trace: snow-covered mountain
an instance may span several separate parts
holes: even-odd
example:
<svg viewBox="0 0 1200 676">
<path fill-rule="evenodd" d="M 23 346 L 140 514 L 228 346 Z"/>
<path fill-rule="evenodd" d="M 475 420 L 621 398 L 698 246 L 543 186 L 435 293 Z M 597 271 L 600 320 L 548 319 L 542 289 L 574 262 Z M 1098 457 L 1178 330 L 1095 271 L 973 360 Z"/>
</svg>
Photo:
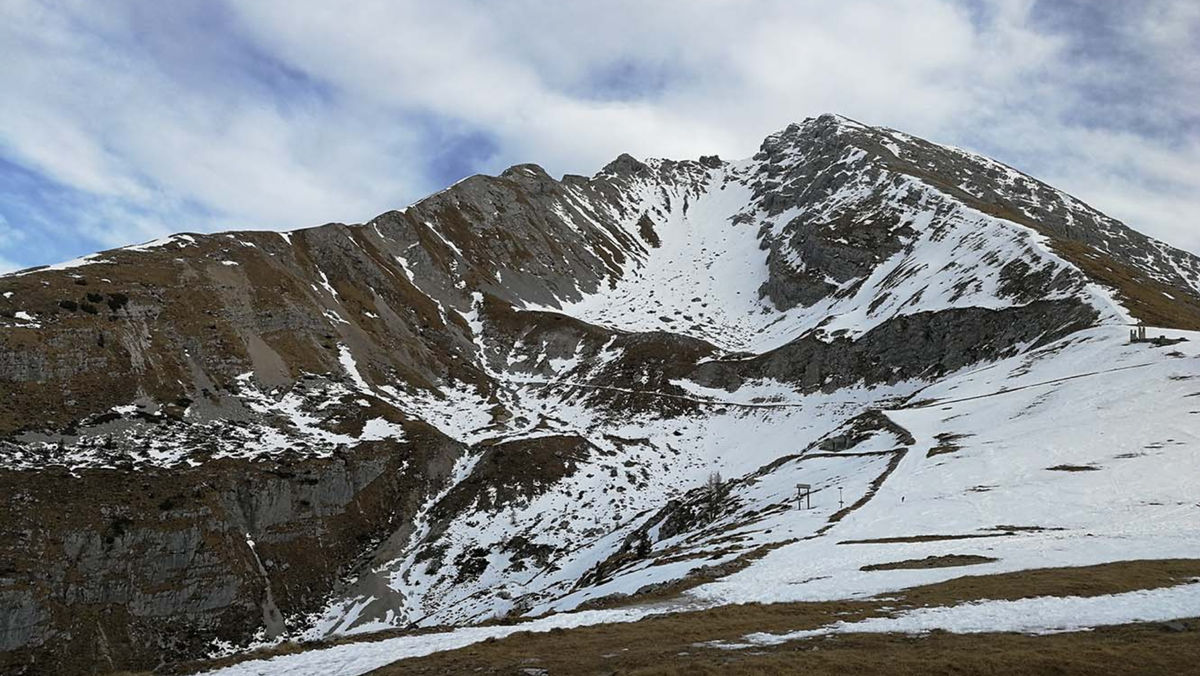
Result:
<svg viewBox="0 0 1200 676">
<path fill-rule="evenodd" d="M 666 586 L 697 585 L 688 597 L 700 604 L 860 596 L 953 576 L 956 569 L 862 571 L 871 564 L 970 549 L 996 571 L 1200 553 L 1192 491 L 1200 460 L 1193 414 L 1200 319 L 1200 259 L 1139 234 L 1059 191 L 985 157 L 827 114 L 775 133 L 746 161 L 616 159 L 593 177 L 552 178 L 534 164 L 471 179 L 362 225 L 331 224 L 294 232 L 184 235 L 0 277 L 0 526 L 0 649 L 6 667 L 36 672 L 139 668 L 268 642 L 563 613 Z M 1129 325 L 1148 323 L 1159 342 L 1130 342 Z M 811 485 L 813 509 L 796 509 L 797 484 Z"/>
</svg>

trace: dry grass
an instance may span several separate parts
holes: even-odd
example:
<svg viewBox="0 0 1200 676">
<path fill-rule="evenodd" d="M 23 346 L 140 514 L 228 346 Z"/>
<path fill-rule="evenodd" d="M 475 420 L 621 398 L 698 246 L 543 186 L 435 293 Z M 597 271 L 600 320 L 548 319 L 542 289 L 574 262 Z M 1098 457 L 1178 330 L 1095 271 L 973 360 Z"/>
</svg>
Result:
<svg viewBox="0 0 1200 676">
<path fill-rule="evenodd" d="M 1081 472 L 1096 471 L 1100 469 L 1099 467 L 1088 465 L 1075 465 L 1063 464 L 1046 468 L 1047 470 L 1052 471 L 1075 472 Z"/>
<path fill-rule="evenodd" d="M 636 676 L 775 674 L 838 675 L 853 674 L 928 675 L 1011 674 L 1082 675 L 1115 674 L 1159 675 L 1197 673 L 1200 645 L 1196 631 L 1170 632 L 1157 625 L 1129 625 L 1086 632 L 1040 636 L 1013 634 L 962 635 L 937 632 L 924 636 L 852 634 L 781 646 L 768 650 L 725 654 L 708 651 L 678 657 L 670 663 L 618 671 Z M 597 668 L 569 673 L 613 673 L 598 664 Z"/>
<path fill-rule="evenodd" d="M 926 457 L 932 457 L 943 454 L 949 454 L 961 450 L 962 446 L 958 442 L 971 436 L 967 434 L 943 433 L 936 436 L 938 444 L 930 448 Z"/>
<path fill-rule="evenodd" d="M 1080 567 L 1040 569 L 998 574 L 961 577 L 944 582 L 905 590 L 902 595 L 905 603 L 918 606 L 933 605 L 949 605 L 979 599 L 1012 600 L 1042 596 L 1078 596 L 1085 597 L 1124 593 L 1137 590 L 1161 588 L 1183 583 L 1200 576 L 1200 559 L 1170 559 L 1166 560 L 1130 561 Z"/>
<path fill-rule="evenodd" d="M 1089 277 L 1116 290 L 1121 301 L 1133 316 L 1151 326 L 1189 330 L 1200 330 L 1200 299 L 1183 289 L 1162 284 L 1134 267 L 1120 263 L 1109 257 L 1100 255 L 1088 246 L 1079 242 L 1056 239 L 1050 243 L 1055 252 L 1083 270 Z M 1164 293 L 1170 293 L 1174 298 L 1167 297 Z"/>
<path fill-rule="evenodd" d="M 567 632 L 522 638 L 520 649 L 504 645 L 504 641 L 397 663 L 371 673 L 377 676 L 453 674 L 634 674 L 638 675 L 745 674 L 999 674 L 1193 674 L 1200 657 L 1199 622 L 1190 619 L 1188 632 L 1169 631 L 1159 624 L 1132 625 L 1104 628 L 1095 631 L 1039 636 L 1012 634 L 955 635 L 938 631 L 924 636 L 847 634 L 765 648 L 741 650 L 722 650 L 680 641 L 649 643 L 663 638 L 656 635 L 638 638 L 638 643 L 624 644 L 627 638 L 593 633 L 587 640 L 564 645 Z"/>
<path fill-rule="evenodd" d="M 952 534 L 939 534 L 889 537 L 839 541 L 837 545 L 872 544 L 893 544 L 916 543 L 958 540 L 1009 536 L 1014 534 L 1009 532 L 997 532 L 992 533 Z"/>
<path fill-rule="evenodd" d="M 888 563 L 867 565 L 859 569 L 863 571 L 872 571 L 939 568 L 968 566 L 994 562 L 998 560 L 997 558 L 975 555 L 945 555 L 943 556 L 932 556 L 921 559 L 912 559 Z"/>
<path fill-rule="evenodd" d="M 484 642 L 461 649 L 399 662 L 379 670 L 377 674 L 431 674 L 486 673 L 519 674 L 521 668 L 543 668 L 554 674 L 626 672 L 630 669 L 672 663 L 678 651 L 696 651 L 692 644 L 718 639 L 735 640 L 752 631 L 789 631 L 795 628 L 817 628 L 837 619 L 862 619 L 878 612 L 880 603 L 858 602 L 729 606 L 711 610 L 657 617 L 633 623 L 602 625 L 541 633 L 519 632 L 504 639 Z"/>
<path fill-rule="evenodd" d="M 777 673 L 834 674 L 871 673 L 921 674 L 1106 673 L 1194 673 L 1200 658 L 1199 624 L 1192 622 L 1193 631 L 1173 632 L 1159 624 L 1116 627 L 1087 632 L 1035 637 L 1011 634 L 959 635 L 936 633 L 921 638 L 902 635 L 844 635 L 752 650 L 723 650 L 702 645 L 711 641 L 738 641 L 751 632 L 783 632 L 816 628 L 837 621 L 854 621 L 886 612 L 885 608 L 956 604 L 979 599 L 1012 599 L 1046 595 L 1100 595 L 1179 584 L 1200 575 L 1200 560 L 1131 561 L 1090 567 L 1052 569 L 962 578 L 890 595 L 890 600 L 726 606 L 705 611 L 651 617 L 638 622 L 537 633 L 525 632 L 455 650 L 395 663 L 372 673 L 382 676 L 405 674 L 520 674 L 525 669 L 543 669 L 548 674 L 744 674 Z"/>
</svg>

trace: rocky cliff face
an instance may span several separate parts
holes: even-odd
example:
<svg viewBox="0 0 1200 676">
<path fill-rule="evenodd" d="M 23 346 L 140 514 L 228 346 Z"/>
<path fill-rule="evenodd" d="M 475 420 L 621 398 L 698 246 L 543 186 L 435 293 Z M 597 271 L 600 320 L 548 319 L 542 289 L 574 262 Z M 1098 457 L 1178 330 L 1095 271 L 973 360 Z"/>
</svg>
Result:
<svg viewBox="0 0 1200 676">
<path fill-rule="evenodd" d="M 442 483 L 465 448 L 424 425 L 412 423 L 408 442 L 368 442 L 319 459 L 296 453 L 253 461 L 227 457 L 192 467 L 90 468 L 69 471 L 60 467 L 3 474 L 5 502 L 0 510 L 5 568 L 0 596 L 0 645 L 6 669 L 42 673 L 86 673 L 125 669 L 151 669 L 176 659 L 205 654 L 217 642 L 243 643 L 250 637 L 267 639 L 285 634 L 352 576 L 371 547 L 410 525 L 423 500 Z"/>
<path fill-rule="evenodd" d="M 145 668 L 286 636 L 308 638 L 376 628 L 458 623 L 564 608 L 601 594 L 596 565 L 627 549 L 631 533 L 651 533 L 646 518 L 701 484 L 715 467 L 738 476 L 756 471 L 878 406 L 959 370 L 1035 348 L 1090 326 L 1142 319 L 1162 325 L 1200 329 L 1200 260 L 1138 234 L 1066 195 L 989 159 L 833 116 L 821 116 L 772 135 L 750 160 L 642 161 L 623 155 L 593 177 L 552 178 L 535 165 L 516 165 L 497 177 L 475 176 L 409 207 L 358 225 L 333 224 L 287 233 L 185 235 L 0 278 L 0 665 L 29 673 L 83 673 Z M 790 431 L 746 448 L 737 437 L 778 428 Z M 783 394 L 806 397 L 803 407 L 781 404 Z"/>
</svg>

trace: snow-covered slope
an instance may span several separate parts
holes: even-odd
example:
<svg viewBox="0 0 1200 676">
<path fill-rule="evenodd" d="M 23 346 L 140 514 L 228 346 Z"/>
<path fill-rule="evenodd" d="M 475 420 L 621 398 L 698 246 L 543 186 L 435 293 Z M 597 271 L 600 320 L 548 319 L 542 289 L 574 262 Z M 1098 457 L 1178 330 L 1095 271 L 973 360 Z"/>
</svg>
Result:
<svg viewBox="0 0 1200 676">
<path fill-rule="evenodd" d="M 634 174 L 622 206 L 626 230 L 650 233 L 650 247 L 632 260 L 621 277 L 576 301 L 565 301 L 561 312 L 597 324 L 627 331 L 669 331 L 703 339 L 729 352 L 765 352 L 807 333 L 856 338 L 895 316 L 972 307 L 999 309 L 1028 302 L 1089 296 L 1106 320 L 1125 316 L 1073 266 L 1052 251 L 1045 236 L 1022 224 L 986 213 L 860 148 L 868 130 L 841 118 L 824 118 L 803 128 L 792 128 L 767 140 L 759 156 L 739 163 L 713 163 L 679 181 L 675 163 L 649 161 L 645 174 Z"/>
<path fill-rule="evenodd" d="M 1086 565 L 1137 558 L 1191 558 L 1200 552 L 1195 477 L 1200 475 L 1200 405 L 1200 351 L 1197 333 L 1169 334 L 1190 340 L 1170 349 L 1131 345 L 1122 329 L 1100 328 L 1079 333 L 1038 350 L 941 381 L 914 394 L 905 406 L 882 412 L 914 436 L 895 469 L 868 501 L 821 536 L 778 549 L 738 574 L 696 590 L 699 597 L 727 602 L 807 600 L 863 596 L 962 575 L 961 568 L 862 571 L 862 566 L 951 554 L 986 556 L 997 560 L 969 568 L 972 575 L 1045 567 Z M 826 512 L 834 510 L 835 495 L 828 491 L 815 499 Z M 836 455 L 876 448 L 869 442 Z M 944 540 L 910 542 L 925 536 L 948 536 Z"/>
<path fill-rule="evenodd" d="M 530 623 L 350 645 L 232 667 L 219 674 L 258 674 L 281 668 L 315 674 L 334 667 L 358 674 L 398 659 L 450 649 L 509 633 L 632 621 L 658 613 L 696 610 L 716 605 L 862 598 L 963 576 L 1142 559 L 1187 559 L 1200 555 L 1195 476 L 1200 476 L 1200 333 L 1168 332 L 1169 337 L 1190 339 L 1170 349 L 1128 344 L 1121 329 L 1100 328 L 1079 333 L 1029 353 L 951 377 L 913 393 L 902 405 L 880 411 L 889 424 L 856 433 L 834 452 L 815 447 L 755 471 L 739 474 L 755 462 L 781 453 L 769 450 L 731 471 L 718 515 L 680 533 L 664 535 L 664 513 L 642 518 L 646 540 L 639 555 L 608 571 L 605 579 L 533 608 L 530 614 L 557 613 Z M 1195 584 L 1166 589 L 1087 598 L 1043 598 L 938 608 L 786 635 L 750 635 L 744 648 L 839 632 L 1052 632 L 1139 621 L 1166 620 L 1200 613 Z M 715 567 L 766 546 L 770 551 L 737 570 L 687 591 L 674 601 L 634 605 L 625 609 L 570 612 L 585 600 L 627 593 L 680 578 L 699 566 Z M 765 409 L 754 421 L 755 447 L 771 448 L 769 439 L 793 431 L 798 407 Z M 888 565 L 935 557 L 975 557 L 970 566 L 889 569 Z M 812 485 L 811 507 L 796 504 L 796 483 Z M 727 438 L 714 443 L 733 450 L 740 444 Z"/>
<path fill-rule="evenodd" d="M 1190 399 L 1200 317 L 1200 259 L 1139 235 L 1059 191 L 986 158 L 835 116 L 821 116 L 771 135 L 751 159 L 638 160 L 623 155 L 594 176 L 553 179 L 533 164 L 461 182 L 410 207 L 353 227 L 337 224 L 290 232 L 183 236 L 0 278 L 0 391 L 12 405 L 0 412 L 0 477 L 15 487 L 11 523 L 45 524 L 51 495 L 76 496 L 71 520 L 40 540 L 10 538 L 10 553 L 31 581 L 48 560 L 95 582 L 82 605 L 57 615 L 74 573 L 0 589 L 14 601 L 12 648 L 23 665 L 52 653 L 63 670 L 95 653 L 106 607 L 141 609 L 104 630 L 121 632 L 118 662 L 134 667 L 159 660 L 150 641 L 176 641 L 192 657 L 278 641 L 541 616 L 687 581 L 689 605 L 862 596 L 961 574 L 960 569 L 862 571 L 863 566 L 947 553 L 988 556 L 978 572 L 1186 555 L 1195 547 L 1189 476 L 1198 468 Z M 1138 319 L 1188 343 L 1129 343 L 1128 325 Z M 813 509 L 796 509 L 796 485 L 813 486 Z M 139 478 L 139 490 L 107 491 L 113 476 Z M 82 647 L 41 648 L 70 633 Z M 179 597 L 155 596 L 162 588 L 194 590 Z"/>
</svg>

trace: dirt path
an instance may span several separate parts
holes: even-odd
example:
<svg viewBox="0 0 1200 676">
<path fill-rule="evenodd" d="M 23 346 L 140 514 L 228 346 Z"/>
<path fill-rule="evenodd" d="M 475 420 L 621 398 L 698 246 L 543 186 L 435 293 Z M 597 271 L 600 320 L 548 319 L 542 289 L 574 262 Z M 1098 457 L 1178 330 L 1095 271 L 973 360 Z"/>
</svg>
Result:
<svg viewBox="0 0 1200 676">
<path fill-rule="evenodd" d="M 810 404 L 802 402 L 786 402 L 768 403 L 736 402 L 660 392 L 647 390 L 638 390 L 608 386 L 563 381 L 535 380 L 505 380 L 505 384 L 517 387 L 530 387 L 546 389 L 563 388 L 573 388 L 612 392 L 685 401 L 701 405 L 717 407 L 772 408 L 802 407 Z"/>
<path fill-rule="evenodd" d="M 989 398 L 1039 387 L 1057 384 L 1074 380 L 1152 366 L 1160 362 L 1149 362 L 1133 365 L 1079 374 L 1011 388 L 1006 388 L 990 393 L 953 399 L 942 399 L 919 401 L 921 405 L 908 407 L 910 410 L 926 408 Z M 919 391 L 913 395 L 914 398 L 920 394 Z"/>
</svg>

